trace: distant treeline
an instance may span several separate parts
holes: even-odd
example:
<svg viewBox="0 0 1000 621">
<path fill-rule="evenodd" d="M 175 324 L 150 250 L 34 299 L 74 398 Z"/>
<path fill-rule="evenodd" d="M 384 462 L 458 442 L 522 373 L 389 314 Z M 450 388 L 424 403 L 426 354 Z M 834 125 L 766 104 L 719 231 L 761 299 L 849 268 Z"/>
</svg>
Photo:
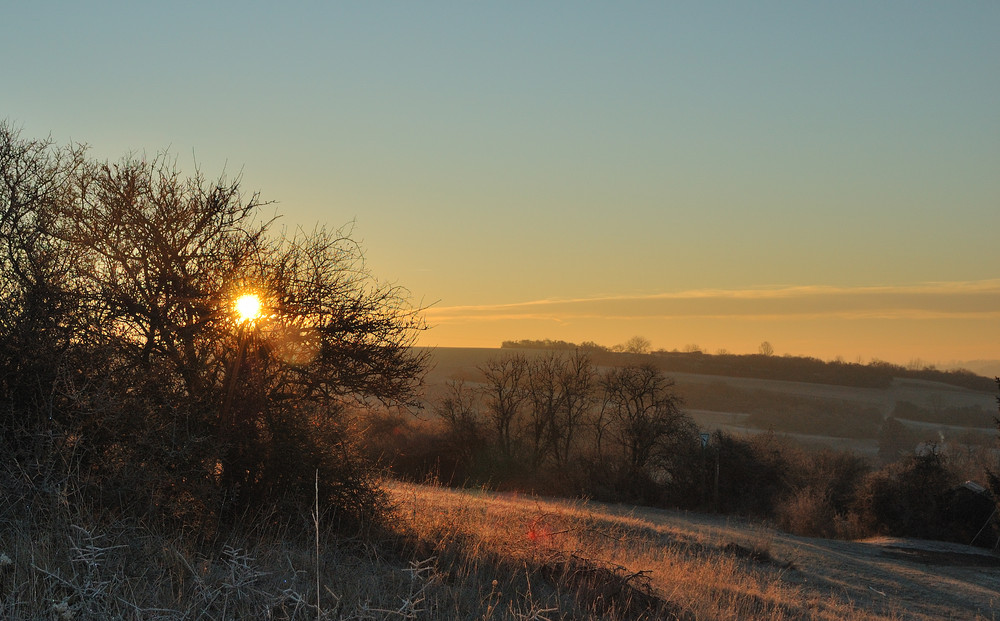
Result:
<svg viewBox="0 0 1000 621">
<path fill-rule="evenodd" d="M 501 349 L 538 349 L 571 350 L 575 349 L 599 351 L 604 352 L 612 352 L 611 348 L 590 341 L 586 341 L 579 344 L 560 340 L 553 340 L 547 339 L 541 340 L 524 339 L 515 341 L 509 340 L 501 342 Z"/>
<path fill-rule="evenodd" d="M 685 352 L 660 350 L 648 354 L 664 372 L 687 373 L 806 382 L 857 387 L 884 388 L 889 386 L 894 378 L 904 378 L 934 381 L 979 391 L 990 392 L 995 389 L 995 381 L 964 369 L 946 371 L 930 367 L 914 369 L 879 360 L 864 364 L 841 361 L 825 361 L 812 357 L 753 354 L 710 354 L 697 351 Z M 611 356 L 636 355 L 590 342 L 575 344 L 563 340 L 532 340 L 504 341 L 501 347 L 505 349 L 579 349 L 589 352 L 599 363 L 603 355 Z"/>
</svg>

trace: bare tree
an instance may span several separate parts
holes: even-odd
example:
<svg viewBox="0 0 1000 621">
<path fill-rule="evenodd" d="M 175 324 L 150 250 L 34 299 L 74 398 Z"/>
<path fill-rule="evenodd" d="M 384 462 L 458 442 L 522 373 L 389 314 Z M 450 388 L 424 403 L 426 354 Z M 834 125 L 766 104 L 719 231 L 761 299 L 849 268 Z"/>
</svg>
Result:
<svg viewBox="0 0 1000 621">
<path fill-rule="evenodd" d="M 484 386 L 483 391 L 487 413 L 493 424 L 501 450 L 508 457 L 513 455 L 516 440 L 523 413 L 523 407 L 528 396 L 526 388 L 528 361 L 523 355 L 505 356 L 488 360 L 480 370 L 484 376 Z"/>
<path fill-rule="evenodd" d="M 652 344 L 646 337 L 636 335 L 630 338 L 624 345 L 624 351 L 628 353 L 637 354 L 647 354 L 650 352 Z"/>
<path fill-rule="evenodd" d="M 577 350 L 564 362 L 559 379 L 562 398 L 562 405 L 557 418 L 557 442 L 555 455 L 558 462 L 565 464 L 569 462 L 577 436 L 591 416 L 596 401 L 597 373 L 589 356 L 585 353 Z"/>
<path fill-rule="evenodd" d="M 764 340 L 760 345 L 758 351 L 759 354 L 765 356 L 772 356 L 774 353 L 774 349 L 770 342 Z"/>
<path fill-rule="evenodd" d="M 374 485 L 354 450 L 345 408 L 351 403 L 413 404 L 427 354 L 410 347 L 423 321 L 401 288 L 379 284 L 365 269 L 361 250 L 348 231 L 275 234 L 257 194 L 243 195 L 238 180 L 183 177 L 163 156 L 148 160 L 131 157 L 110 165 L 85 161 L 79 149 L 52 153 L 49 143 L 19 142 L 10 130 L 0 127 L 0 251 L 4 281 L 0 288 L 0 319 L 12 332 L 53 332 L 38 327 L 53 320 L 61 325 L 63 357 L 72 360 L 55 392 L 64 398 L 54 415 L 77 428 L 74 436 L 85 442 L 86 471 L 105 482 L 116 476 L 134 491 L 148 486 L 189 505 L 192 495 L 211 505 L 213 493 L 230 505 L 282 496 L 310 498 L 316 469 L 327 498 L 352 511 L 372 504 Z M 232 312 L 236 295 L 251 292 L 261 297 L 263 316 L 243 323 Z M 72 313 L 31 306 L 27 290 L 38 289 L 38 299 L 73 305 Z M 0 342 L 4 377 L 11 376 L 13 348 Z"/>
<path fill-rule="evenodd" d="M 569 355 L 562 353 L 550 352 L 542 356 L 527 358 L 521 355 L 499 357 L 488 360 L 482 369 L 485 381 L 481 390 L 488 415 L 493 423 L 499 447 L 503 454 L 510 456 L 523 449 L 533 468 L 537 468 L 550 459 L 563 466 L 569 462 L 578 434 L 589 421 L 594 406 L 597 383 L 596 372 L 587 354 L 579 352 Z M 454 399 L 446 398 L 444 403 L 452 403 Z"/>
<path fill-rule="evenodd" d="M 65 290 L 78 262 L 72 249 L 51 234 L 57 222 L 58 207 L 66 198 L 69 180 L 81 164 L 80 148 L 56 149 L 50 140 L 26 140 L 8 123 L 0 121 L 0 400 L 8 400 L 18 408 L 3 407 L 4 415 L 21 408 L 20 420 L 5 420 L 3 428 L 29 422 L 23 419 L 29 410 L 44 415 L 39 424 L 58 418 L 54 411 L 55 383 L 63 363 L 62 359 L 71 342 L 77 318 L 76 299 Z"/>
<path fill-rule="evenodd" d="M 435 406 L 434 411 L 440 416 L 447 426 L 451 437 L 455 445 L 455 450 L 464 460 L 469 461 L 474 457 L 473 452 L 483 444 L 481 415 L 476 392 L 466 386 L 464 380 L 448 380 L 445 385 L 445 393 Z"/>
<path fill-rule="evenodd" d="M 558 418 L 564 407 L 564 397 L 561 379 L 565 372 L 565 360 L 560 354 L 550 353 L 544 356 L 532 359 L 528 364 L 526 386 L 529 404 L 526 425 L 533 467 L 537 468 L 547 456 L 553 454 L 557 447 L 560 430 Z"/>
<path fill-rule="evenodd" d="M 693 429 L 688 418 L 680 411 L 680 400 L 673 391 L 674 383 L 652 365 L 644 364 L 612 368 L 607 371 L 601 381 L 604 392 L 603 410 L 610 419 L 612 434 L 627 470 L 634 473 L 646 471 L 656 460 L 661 465 L 670 462 L 672 443 L 678 440 L 687 440 L 689 436 L 693 437 Z"/>
</svg>

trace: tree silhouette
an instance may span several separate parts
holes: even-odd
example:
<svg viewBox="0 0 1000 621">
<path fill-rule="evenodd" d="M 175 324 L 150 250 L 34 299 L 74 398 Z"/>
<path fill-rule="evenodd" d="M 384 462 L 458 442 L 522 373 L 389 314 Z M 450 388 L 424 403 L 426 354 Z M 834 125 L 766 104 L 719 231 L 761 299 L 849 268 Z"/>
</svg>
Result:
<svg viewBox="0 0 1000 621">
<path fill-rule="evenodd" d="M 489 359 L 480 370 L 484 377 L 483 393 L 487 415 L 492 423 L 501 452 L 507 457 L 513 456 L 519 434 L 519 427 L 523 415 L 523 407 L 528 398 L 526 386 L 528 367 L 528 361 L 523 355 L 513 355 Z"/>
<path fill-rule="evenodd" d="M 645 364 L 609 368 L 600 381 L 605 392 L 603 410 L 608 413 L 612 422 L 612 434 L 628 471 L 632 473 L 646 472 L 650 467 L 668 467 L 676 453 L 672 445 L 694 439 L 694 428 L 690 420 L 680 409 L 681 400 L 674 392 L 674 382 L 652 365 Z"/>
<path fill-rule="evenodd" d="M 0 295 L 2 396 L 16 410 L 45 411 L 49 433 L 72 439 L 86 479 L 80 489 L 150 507 L 201 507 L 200 512 L 233 511 L 250 503 L 310 499 L 317 469 L 325 498 L 358 516 L 374 509 L 378 498 L 370 472 L 354 450 L 349 410 L 375 401 L 392 405 L 413 405 L 427 355 L 409 347 L 424 323 L 402 288 L 380 284 L 365 270 L 363 252 L 347 230 L 288 234 L 276 232 L 257 194 L 244 195 L 239 179 L 209 181 L 199 173 L 185 178 L 162 156 L 148 160 L 131 156 L 112 164 L 87 161 L 80 150 L 55 150 L 49 142 L 24 141 L 6 126 L 0 126 L 0 172 L 4 181 L 0 218 L 4 287 Z M 233 304 L 246 291 L 260 296 L 263 315 L 252 323 L 239 322 Z M 44 361 L 45 370 L 17 368 L 22 359 Z M 39 395 L 52 395 L 46 405 L 23 393 L 32 384 Z M 27 334 L 45 335 L 50 342 L 23 342 Z"/>
<path fill-rule="evenodd" d="M 624 345 L 624 351 L 628 353 L 639 354 L 649 354 L 651 347 L 651 343 L 646 337 L 636 335 L 630 338 Z"/>
</svg>

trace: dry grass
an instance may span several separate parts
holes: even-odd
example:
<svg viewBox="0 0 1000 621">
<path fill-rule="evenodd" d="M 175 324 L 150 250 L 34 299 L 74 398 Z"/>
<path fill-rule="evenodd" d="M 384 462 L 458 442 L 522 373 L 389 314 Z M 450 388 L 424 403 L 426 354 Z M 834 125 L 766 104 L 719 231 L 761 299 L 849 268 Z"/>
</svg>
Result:
<svg viewBox="0 0 1000 621">
<path fill-rule="evenodd" d="M 462 584 L 488 597 L 481 584 L 491 585 L 492 592 L 516 592 L 516 597 L 505 604 L 506 618 L 521 618 L 513 607 L 516 600 L 550 611 L 547 618 L 660 619 L 862 619 L 899 618 L 890 611 L 858 610 L 853 603 L 834 596 L 818 597 L 783 577 L 794 568 L 794 559 L 775 558 L 771 551 L 771 532 L 764 528 L 734 529 L 728 539 L 658 524 L 635 516 L 615 515 L 588 504 L 547 501 L 510 495 L 498 496 L 392 483 L 389 488 L 397 502 L 398 527 L 436 559 L 440 570 L 450 576 L 453 584 Z"/>
<path fill-rule="evenodd" d="M 11 516 L 11 511 L 0 512 L 0 618 L 7 620 L 104 620 L 357 619 L 417 618 L 423 591 L 433 581 L 427 577 L 429 569 L 383 553 L 384 546 L 373 545 L 368 536 L 347 537 L 327 531 L 320 533 L 318 549 L 308 530 L 259 525 L 275 522 L 260 516 L 246 522 L 255 526 L 234 529 L 234 535 L 214 544 L 199 543 L 197 533 L 160 534 L 139 524 L 120 522 L 87 525 L 88 517 L 68 510 L 40 522 Z"/>
<path fill-rule="evenodd" d="M 923 576 L 902 561 L 878 561 L 861 567 L 845 565 L 839 575 L 819 565 L 842 561 L 856 544 L 792 538 L 764 527 L 669 512 L 385 482 L 395 506 L 386 531 L 347 538 L 322 529 L 318 540 L 309 528 L 254 527 L 215 545 L 196 544 L 194 536 L 164 536 L 136 524 L 95 525 L 67 511 L 44 524 L 13 518 L 9 507 L 0 516 L 0 619 L 140 619 L 177 620 L 228 619 L 422 619 L 432 620 L 655 619 L 926 619 L 942 617 L 996 620 L 998 604 L 983 594 L 1000 585 L 1000 569 L 979 567 L 974 575 Z M 919 592 L 927 588 L 917 580 L 941 580 L 945 590 L 972 589 L 978 579 L 980 602 L 961 609 L 951 600 L 927 608 L 908 603 L 903 577 Z M 318 516 L 321 526 L 332 521 L 333 515 Z"/>
</svg>

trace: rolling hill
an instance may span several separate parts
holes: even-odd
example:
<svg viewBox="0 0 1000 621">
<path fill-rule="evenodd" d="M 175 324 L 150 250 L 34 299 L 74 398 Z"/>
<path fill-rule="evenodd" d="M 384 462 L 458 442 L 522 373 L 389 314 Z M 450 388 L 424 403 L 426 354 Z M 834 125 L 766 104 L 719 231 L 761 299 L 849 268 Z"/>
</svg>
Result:
<svg viewBox="0 0 1000 621">
<path fill-rule="evenodd" d="M 684 409 L 705 432 L 717 429 L 741 433 L 773 431 L 814 444 L 872 454 L 878 451 L 877 441 L 885 419 L 894 417 L 920 440 L 943 442 L 960 438 L 966 442 L 991 443 L 996 431 L 993 420 L 997 410 L 995 381 L 969 372 L 948 372 L 931 369 L 911 370 L 883 363 L 867 365 L 819 361 L 815 359 L 666 352 L 646 355 L 591 351 L 595 364 L 606 366 L 636 362 L 653 363 L 676 382 L 676 391 L 684 400 Z M 553 349 L 511 348 L 438 348 L 431 351 L 433 367 L 427 377 L 427 401 L 432 403 L 448 380 L 460 379 L 473 384 L 481 380 L 479 369 L 489 358 L 517 353 L 532 356 L 543 355 Z"/>
</svg>

